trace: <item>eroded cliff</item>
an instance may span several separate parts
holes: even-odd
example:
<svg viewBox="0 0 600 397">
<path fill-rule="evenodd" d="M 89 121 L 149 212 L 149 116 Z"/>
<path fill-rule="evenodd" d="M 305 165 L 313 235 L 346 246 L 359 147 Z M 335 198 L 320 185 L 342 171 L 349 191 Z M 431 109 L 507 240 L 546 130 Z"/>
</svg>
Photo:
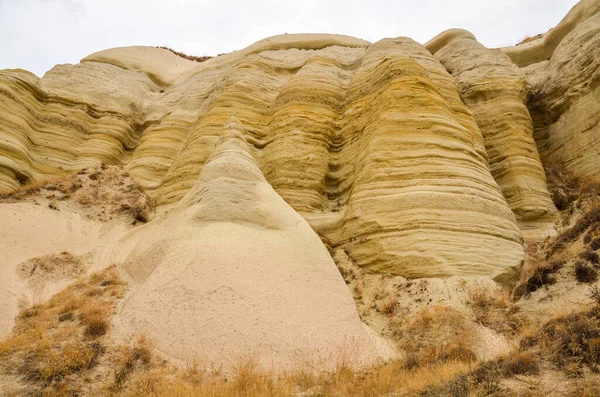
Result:
<svg viewBox="0 0 600 397">
<path fill-rule="evenodd" d="M 198 63 L 182 58 L 163 48 L 135 47 L 107 50 L 85 57 L 79 65 L 57 65 L 41 79 L 23 70 L 0 70 L 0 187 L 8 189 L 52 175 L 102 163 L 124 165 L 133 178 L 165 209 L 179 201 L 194 185 L 228 119 L 234 115 L 241 123 L 253 157 L 275 191 L 335 247 L 344 248 L 358 265 L 411 278 L 462 275 L 498 276 L 519 265 L 523 257 L 523 238 L 539 238 L 553 233 L 556 210 L 548 194 L 542 161 L 562 161 L 582 175 L 597 176 L 597 73 L 599 29 L 597 1 L 583 1 L 571 12 L 553 33 L 513 49 L 487 49 L 466 31 L 448 31 L 423 46 L 407 38 L 385 39 L 373 44 L 351 37 L 331 35 L 286 35 L 269 38 L 236 52 Z M 534 47 L 545 48 L 531 56 Z"/>
</svg>

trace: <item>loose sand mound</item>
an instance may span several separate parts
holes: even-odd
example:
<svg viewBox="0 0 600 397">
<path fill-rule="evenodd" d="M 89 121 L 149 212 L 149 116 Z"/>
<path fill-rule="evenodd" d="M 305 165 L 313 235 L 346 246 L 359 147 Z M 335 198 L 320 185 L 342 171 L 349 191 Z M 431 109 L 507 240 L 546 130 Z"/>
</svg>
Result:
<svg viewBox="0 0 600 397">
<path fill-rule="evenodd" d="M 320 368 L 336 365 L 372 362 L 381 356 L 390 356 L 391 350 L 360 322 L 352 297 L 328 252 L 310 226 L 269 185 L 248 150 L 241 126 L 236 120 L 230 120 L 195 185 L 172 212 L 134 232 L 130 239 L 139 241 L 125 262 L 124 268 L 131 278 L 132 292 L 120 311 L 120 323 L 127 334 L 144 333 L 157 343 L 160 350 L 170 356 L 188 361 L 197 360 L 206 365 L 228 366 L 228 361 L 247 353 L 254 354 L 262 366 L 289 367 L 318 363 Z"/>
<path fill-rule="evenodd" d="M 47 181 L 27 186 L 18 191 L 8 194 L 0 194 L 0 251 L 2 255 L 0 262 L 0 337 L 8 334 L 12 328 L 19 306 L 43 302 L 69 284 L 75 278 L 90 268 L 95 270 L 108 266 L 113 259 L 111 254 L 113 245 L 124 232 L 131 228 L 131 224 L 145 221 L 151 216 L 152 208 L 148 198 L 119 166 L 108 166 L 93 170 L 82 170 L 76 174 L 63 175 Z"/>
</svg>

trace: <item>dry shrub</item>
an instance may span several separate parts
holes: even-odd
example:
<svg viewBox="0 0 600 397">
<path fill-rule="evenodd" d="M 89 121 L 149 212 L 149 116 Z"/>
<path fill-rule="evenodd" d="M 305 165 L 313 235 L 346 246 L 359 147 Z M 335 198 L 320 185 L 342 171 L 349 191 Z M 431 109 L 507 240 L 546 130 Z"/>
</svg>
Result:
<svg viewBox="0 0 600 397">
<path fill-rule="evenodd" d="M 589 294 L 590 298 L 593 300 L 596 305 L 600 306 L 600 287 L 596 286 L 592 286 L 594 287 L 590 287 Z"/>
<path fill-rule="evenodd" d="M 504 376 L 521 375 L 537 375 L 539 372 L 539 359 L 531 353 L 527 352 L 523 353 L 518 353 L 501 359 L 498 361 Z"/>
<path fill-rule="evenodd" d="M 469 363 L 476 361 L 476 355 L 470 348 L 476 341 L 474 326 L 463 313 L 449 307 L 433 306 L 422 309 L 413 321 L 408 323 L 396 323 L 394 331 L 399 338 L 400 347 L 407 352 L 407 359 L 406 366 L 410 368 L 417 366 L 429 365 L 436 362 L 459 361 Z"/>
<path fill-rule="evenodd" d="M 600 237 L 596 237 L 591 240 L 589 244 L 590 249 L 595 251 L 600 249 Z"/>
<path fill-rule="evenodd" d="M 600 363 L 600 306 L 597 306 L 589 311 L 572 314 L 554 319 L 545 324 L 539 333 L 536 341 L 538 345 L 551 355 L 552 360 L 561 368 L 565 368 L 569 365 L 574 364 L 577 366 L 582 365 L 588 365 L 593 368 L 597 368 Z"/>
<path fill-rule="evenodd" d="M 551 262 L 542 264 L 534 269 L 532 274 L 525 282 L 520 284 L 515 288 L 514 295 L 515 299 L 518 299 L 531 293 L 546 285 L 551 285 L 556 283 L 556 279 L 554 274 L 564 267 L 566 262 L 563 260 L 556 260 Z"/>
<path fill-rule="evenodd" d="M 509 317 L 513 314 L 511 307 L 510 294 L 506 291 L 487 291 L 481 288 L 475 288 L 469 292 L 471 307 L 477 321 L 484 326 L 492 329 L 499 333 L 508 334 L 513 334 L 519 324 L 515 321 L 509 321 Z"/>
<path fill-rule="evenodd" d="M 600 260 L 600 259 L 599 255 L 595 252 L 591 250 L 585 250 L 579 254 L 579 257 L 585 260 L 590 263 L 595 264 L 599 264 Z"/>
<path fill-rule="evenodd" d="M 461 375 L 449 381 L 444 382 L 440 385 L 429 388 L 419 394 L 424 397 L 466 397 L 470 396 L 472 386 L 471 385 L 471 381 L 469 377 L 465 375 Z"/>
<path fill-rule="evenodd" d="M 551 256 L 565 247 L 570 243 L 578 239 L 587 229 L 591 227 L 595 228 L 600 222 L 600 207 L 594 207 L 576 221 L 574 225 L 557 236 L 548 250 L 547 257 Z"/>
<path fill-rule="evenodd" d="M 392 293 L 389 293 L 383 298 L 376 301 L 376 307 L 379 312 L 389 315 L 393 315 L 396 310 L 398 303 L 398 296 Z"/>
<path fill-rule="evenodd" d="M 168 47 L 162 46 L 158 47 L 155 48 L 159 48 L 167 50 L 180 57 L 185 59 L 197 62 L 204 62 L 214 57 L 210 56 L 194 56 L 190 55 L 180 52 L 174 50 Z"/>
<path fill-rule="evenodd" d="M 115 300 L 111 290 L 122 287 L 122 282 L 104 288 L 104 292 L 92 299 L 85 294 L 95 287 L 88 280 L 75 283 L 53 297 L 43 305 L 38 305 L 22 310 L 16 320 L 13 336 L 0 343 L 0 355 L 4 359 L 0 363 L 0 373 L 22 376 L 28 383 L 28 390 L 35 394 L 52 395 L 78 395 L 75 379 L 81 378 L 86 372 L 94 368 L 105 349 L 99 337 L 105 333 L 108 327 L 108 318 Z M 90 279 L 113 279 L 117 277 L 115 268 L 111 268 L 94 275 Z M 103 328 L 100 332 L 98 324 Z"/>
<path fill-rule="evenodd" d="M 489 395 L 498 392 L 501 388 L 502 371 L 497 360 L 482 362 L 478 367 L 471 372 L 470 376 L 472 384 L 483 392 L 483 395 Z"/>
<path fill-rule="evenodd" d="M 575 201 L 579 198 L 580 182 L 578 178 L 574 177 L 571 173 L 567 171 L 563 164 L 546 164 L 545 169 L 548 185 L 548 187 L 552 200 L 559 211 L 564 211 L 570 208 Z"/>
<path fill-rule="evenodd" d="M 577 261 L 575 264 L 575 275 L 578 282 L 585 283 L 591 283 L 597 281 L 598 277 L 598 272 L 594 268 L 583 262 Z"/>
</svg>

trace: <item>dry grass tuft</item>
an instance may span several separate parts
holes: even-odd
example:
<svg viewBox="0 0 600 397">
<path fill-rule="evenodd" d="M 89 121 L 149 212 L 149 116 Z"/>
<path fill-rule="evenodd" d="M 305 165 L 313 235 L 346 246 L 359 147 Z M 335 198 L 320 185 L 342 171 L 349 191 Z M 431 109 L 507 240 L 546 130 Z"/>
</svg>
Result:
<svg viewBox="0 0 600 397">
<path fill-rule="evenodd" d="M 544 286 L 548 285 L 552 285 L 556 283 L 555 273 L 562 269 L 566 263 L 564 260 L 555 260 L 548 263 L 542 263 L 534 267 L 532 274 L 527 278 L 525 282 L 521 282 L 515 289 L 513 293 L 514 299 L 518 300 L 522 297 L 526 296 Z"/>
<path fill-rule="evenodd" d="M 600 263 L 600 259 L 599 255 L 595 252 L 591 250 L 587 250 L 580 253 L 579 256 L 581 258 L 592 264 L 596 265 Z"/>
<path fill-rule="evenodd" d="M 393 330 L 400 342 L 400 347 L 406 351 L 405 367 L 412 368 L 439 362 L 457 361 L 471 363 L 476 361 L 476 354 L 469 348 L 474 344 L 476 337 L 473 324 L 464 314 L 449 307 L 431 306 L 420 311 L 414 320 L 406 323 L 398 321 L 392 324 Z"/>
<path fill-rule="evenodd" d="M 52 186 L 49 190 L 58 190 L 61 183 L 71 178 L 76 174 L 72 173 L 71 173 L 57 175 L 44 177 L 36 180 L 30 179 L 23 183 L 16 189 L 8 191 L 4 191 L 0 192 L 0 199 L 4 200 L 11 199 L 18 199 L 28 195 L 38 193 L 43 188 L 47 186 Z"/>
<path fill-rule="evenodd" d="M 90 280 L 77 282 L 56 295 L 43 305 L 37 305 L 24 309 L 17 318 L 13 334 L 10 338 L 0 343 L 0 355 L 3 359 L 0 365 L 0 373 L 21 376 L 28 384 L 28 389 L 35 394 L 77 395 L 76 380 L 96 366 L 99 358 L 105 352 L 105 347 L 98 338 L 106 333 L 111 310 L 116 298 L 113 292 L 122 288 L 123 284 L 119 282 L 106 287 L 92 299 L 87 296 L 88 292 L 96 287 L 90 281 L 91 279 L 102 280 L 114 280 L 117 276 L 114 267 L 91 276 Z"/>
<path fill-rule="evenodd" d="M 128 378 L 135 369 L 135 368 L 140 366 L 144 369 L 148 369 L 152 359 L 152 352 L 149 341 L 144 336 L 140 336 L 136 341 L 133 347 L 127 346 L 119 347 L 116 361 L 113 365 L 117 368 L 114 371 L 114 381 L 110 388 L 113 392 L 122 389 Z"/>
<path fill-rule="evenodd" d="M 180 57 L 185 59 L 197 62 L 204 62 L 214 57 L 210 56 L 194 56 L 190 55 L 180 52 L 174 50 L 168 47 L 163 46 L 155 47 L 167 50 Z"/>
<path fill-rule="evenodd" d="M 566 369 L 571 374 L 580 372 L 581 366 L 586 365 L 595 371 L 599 371 L 600 359 L 600 306 L 597 306 L 587 312 L 575 313 L 554 319 L 545 324 L 535 337 L 530 340 L 526 347 L 535 346 L 539 348 L 541 352 L 550 356 L 551 360 L 560 368 Z"/>
<path fill-rule="evenodd" d="M 575 275 L 578 282 L 585 283 L 590 283 L 594 282 L 598 280 L 598 272 L 592 267 L 586 263 L 579 261 L 575 262 Z"/>
</svg>

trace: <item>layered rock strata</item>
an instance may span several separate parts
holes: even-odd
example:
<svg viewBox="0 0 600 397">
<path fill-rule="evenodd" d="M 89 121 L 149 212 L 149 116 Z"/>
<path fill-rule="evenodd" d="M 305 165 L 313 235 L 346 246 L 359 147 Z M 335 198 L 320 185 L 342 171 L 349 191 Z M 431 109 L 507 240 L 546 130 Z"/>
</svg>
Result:
<svg viewBox="0 0 600 397">
<path fill-rule="evenodd" d="M 231 118 L 193 187 L 171 212 L 133 232 L 124 239 L 122 246 L 135 246 L 122 265 L 130 277 L 132 291 L 119 312 L 119 321 L 129 335 L 143 333 L 157 342 L 160 350 L 168 355 L 188 362 L 196 360 L 209 367 L 228 367 L 230 361 L 248 353 L 266 368 L 295 368 L 315 365 L 319 368 L 333 368 L 345 361 L 348 365 L 363 365 L 392 355 L 393 351 L 360 321 L 353 299 L 331 257 L 311 227 L 272 189 L 250 153 L 239 122 Z"/>
<path fill-rule="evenodd" d="M 179 57 L 165 49 L 138 47 L 114 49 L 90 55 L 77 65 L 57 65 L 41 79 L 23 70 L 0 71 L 0 187 L 11 189 L 29 181 L 99 163 L 124 164 L 134 179 L 164 207 L 176 204 L 192 188 L 228 118 L 234 114 L 243 126 L 252 154 L 273 189 L 335 246 L 346 249 L 360 266 L 413 278 L 458 275 L 500 275 L 520 263 L 523 253 L 521 236 L 538 237 L 551 233 L 555 210 L 550 201 L 532 133 L 543 159 L 560 159 L 593 175 L 596 118 L 594 114 L 596 29 L 595 2 L 585 1 L 585 12 L 578 11 L 571 30 L 561 40 L 548 60 L 520 69 L 509 61 L 517 56 L 483 48 L 467 33 L 450 32 L 423 46 L 407 38 L 388 39 L 372 44 L 355 38 L 332 35 L 284 35 L 263 40 L 243 50 L 197 63 Z M 564 70 L 573 70 L 567 88 L 556 75 Z M 581 148 L 567 146 L 566 141 L 581 141 Z M 558 96 L 564 87 L 570 95 Z M 581 44 L 586 50 L 575 54 Z M 558 128 L 569 120 L 569 127 Z"/>
<path fill-rule="evenodd" d="M 509 205 L 515 214 L 520 227 L 526 237 L 542 237 L 553 233 L 557 212 L 548 192 L 544 170 L 540 161 L 533 135 L 533 125 L 527 108 L 528 90 L 525 74 L 500 50 L 489 49 L 478 43 L 473 35 L 466 31 L 456 29 L 442 33 L 425 45 L 451 74 L 456 79 L 462 100 L 473 113 L 478 125 L 482 132 L 489 159 L 490 169 Z"/>
</svg>

